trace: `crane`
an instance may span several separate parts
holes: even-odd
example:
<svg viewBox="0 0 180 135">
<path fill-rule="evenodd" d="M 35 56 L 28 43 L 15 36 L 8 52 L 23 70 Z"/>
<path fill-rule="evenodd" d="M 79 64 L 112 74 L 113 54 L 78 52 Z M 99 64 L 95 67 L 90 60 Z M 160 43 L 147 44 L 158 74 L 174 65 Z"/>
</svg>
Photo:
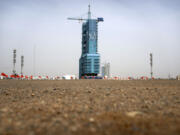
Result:
<svg viewBox="0 0 180 135">
<path fill-rule="evenodd" d="M 88 18 L 87 19 L 83 18 L 66 18 L 69 20 L 77 20 L 81 22 L 82 21 L 86 21 L 91 19 L 91 9 L 90 11 L 91 8 L 89 4 L 88 9 L 89 7 L 88 12 Z M 101 17 L 100 17 L 95 20 L 98 22 L 103 22 L 105 20 Z"/>
<path fill-rule="evenodd" d="M 69 20 L 73 20 L 84 21 L 88 19 L 78 18 L 66 18 Z"/>
</svg>

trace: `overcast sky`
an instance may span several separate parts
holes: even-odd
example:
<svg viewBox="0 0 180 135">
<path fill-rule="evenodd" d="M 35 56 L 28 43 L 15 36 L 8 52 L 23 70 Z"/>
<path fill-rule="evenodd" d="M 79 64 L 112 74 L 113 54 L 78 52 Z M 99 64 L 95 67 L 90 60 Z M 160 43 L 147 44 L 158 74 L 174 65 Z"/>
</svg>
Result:
<svg viewBox="0 0 180 135">
<path fill-rule="evenodd" d="M 94 18 L 99 17 L 104 17 L 104 22 L 99 23 L 98 30 L 98 51 L 101 56 L 101 63 L 106 61 L 111 63 L 111 75 L 124 77 L 131 76 L 137 77 L 140 76 L 150 76 L 150 68 L 149 53 L 152 52 L 154 57 L 153 69 L 155 77 L 168 77 L 169 74 L 174 77 L 180 73 L 180 0 L 98 0 L 94 0 L 90 2 L 90 0 L 0 0 L 0 72 L 11 74 L 13 65 L 12 62 L 12 55 L 13 49 L 17 49 L 17 60 L 16 69 L 19 74 L 20 70 L 20 56 L 23 55 L 25 60 L 24 67 L 24 74 L 30 75 L 34 73 L 33 66 L 34 61 L 33 54 L 35 49 L 35 71 L 36 75 L 48 75 L 50 76 L 68 74 L 78 74 L 79 59 L 81 54 L 81 22 L 67 20 L 68 17 L 86 17 L 89 2 L 92 4 L 92 13 Z"/>
</svg>

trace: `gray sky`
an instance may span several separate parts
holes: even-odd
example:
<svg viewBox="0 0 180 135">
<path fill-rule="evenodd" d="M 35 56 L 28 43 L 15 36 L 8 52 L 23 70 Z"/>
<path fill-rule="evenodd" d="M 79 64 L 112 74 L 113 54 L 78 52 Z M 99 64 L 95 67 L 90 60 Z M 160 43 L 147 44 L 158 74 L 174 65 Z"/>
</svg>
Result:
<svg viewBox="0 0 180 135">
<path fill-rule="evenodd" d="M 145 75 L 150 77 L 149 53 L 152 52 L 154 56 L 154 66 L 153 68 L 155 77 L 167 77 L 169 73 L 173 76 L 180 74 L 180 0 L 97 0 L 92 2 L 92 12 L 94 17 L 104 17 L 104 22 L 99 24 L 98 32 L 99 36 L 98 50 L 101 56 L 101 62 L 110 62 L 111 66 L 111 74 L 124 77 L 131 76 L 137 77 Z M 13 49 L 17 49 L 17 61 L 16 68 L 17 72 L 20 72 L 20 56 L 24 55 L 25 60 L 24 73 L 28 75 L 33 74 L 33 48 L 36 47 L 36 66 L 35 70 L 37 75 L 53 75 L 74 74 L 78 75 L 78 65 L 81 52 L 81 24 L 77 21 L 71 21 L 67 20 L 67 17 L 86 17 L 87 9 L 90 0 L 0 0 L 0 72 L 4 72 L 10 74 L 12 71 L 12 53 Z"/>
</svg>

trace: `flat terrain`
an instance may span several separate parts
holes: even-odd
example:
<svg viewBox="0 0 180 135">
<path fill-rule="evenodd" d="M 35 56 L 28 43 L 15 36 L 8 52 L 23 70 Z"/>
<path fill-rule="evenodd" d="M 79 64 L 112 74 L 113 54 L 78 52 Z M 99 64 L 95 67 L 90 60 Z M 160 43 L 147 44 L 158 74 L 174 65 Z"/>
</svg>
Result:
<svg viewBox="0 0 180 135">
<path fill-rule="evenodd" d="M 174 80 L 162 80 L 142 81 L 138 80 L 130 81 L 91 80 L 53 81 L 36 81 L 0 80 L 0 135 L 64 135 L 91 135 L 89 134 L 98 135 L 176 135 L 180 135 L 180 81 Z"/>
</svg>

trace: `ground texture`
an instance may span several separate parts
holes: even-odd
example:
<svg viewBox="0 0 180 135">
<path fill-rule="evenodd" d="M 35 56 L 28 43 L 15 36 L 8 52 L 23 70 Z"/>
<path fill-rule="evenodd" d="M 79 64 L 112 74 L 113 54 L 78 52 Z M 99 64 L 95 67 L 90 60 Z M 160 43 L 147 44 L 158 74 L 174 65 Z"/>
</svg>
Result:
<svg viewBox="0 0 180 135">
<path fill-rule="evenodd" d="M 64 135 L 112 135 L 180 135 L 180 81 L 173 80 L 133 81 L 88 80 L 56 81 L 36 81 L 0 80 L 0 135 Z"/>
</svg>

